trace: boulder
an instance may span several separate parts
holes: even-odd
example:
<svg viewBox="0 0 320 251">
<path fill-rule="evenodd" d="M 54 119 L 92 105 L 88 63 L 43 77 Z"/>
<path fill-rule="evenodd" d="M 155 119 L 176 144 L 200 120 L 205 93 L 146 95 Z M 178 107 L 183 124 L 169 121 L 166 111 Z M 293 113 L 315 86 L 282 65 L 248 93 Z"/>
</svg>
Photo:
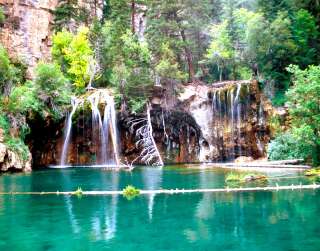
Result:
<svg viewBox="0 0 320 251">
<path fill-rule="evenodd" d="M 0 128 L 0 143 L 3 143 L 4 141 L 4 130 Z"/>
<path fill-rule="evenodd" d="M 29 152 L 27 160 L 23 160 L 23 158 L 17 153 L 9 149 L 8 148 L 5 144 L 0 143 L 0 172 L 4 172 L 12 170 L 17 171 L 31 171 L 31 164 L 32 160 L 31 153 Z"/>
<path fill-rule="evenodd" d="M 241 156 L 235 159 L 235 163 L 243 163 L 252 162 L 254 159 L 251 157 L 243 156 Z"/>
</svg>

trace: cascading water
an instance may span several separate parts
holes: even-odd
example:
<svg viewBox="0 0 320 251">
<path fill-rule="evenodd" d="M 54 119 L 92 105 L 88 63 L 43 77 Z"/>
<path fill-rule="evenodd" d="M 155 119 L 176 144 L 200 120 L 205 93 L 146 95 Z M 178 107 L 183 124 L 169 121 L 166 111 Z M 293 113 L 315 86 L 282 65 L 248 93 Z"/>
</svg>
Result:
<svg viewBox="0 0 320 251">
<path fill-rule="evenodd" d="M 241 126 L 242 120 L 245 115 L 241 113 L 245 112 L 245 107 L 243 107 L 240 99 L 243 83 L 236 83 L 238 84 L 225 87 L 225 86 L 214 88 L 211 94 L 212 100 L 212 105 L 211 105 L 213 116 L 213 129 L 215 140 L 215 148 L 219 151 L 219 155 L 222 160 L 233 159 L 237 156 L 241 156 L 242 155 Z"/>
<path fill-rule="evenodd" d="M 72 125 L 72 118 L 78 107 L 80 103 L 80 100 L 74 97 L 72 97 L 71 100 L 72 110 L 70 114 L 68 115 L 67 120 L 67 124 L 66 124 L 64 133 L 65 137 L 63 147 L 62 154 L 60 160 L 60 166 L 62 167 L 66 165 L 68 150 L 71 133 Z"/>
<path fill-rule="evenodd" d="M 72 111 L 68 117 L 65 129 L 65 135 L 63 148 L 60 165 L 62 167 L 70 164 L 68 161 L 68 151 L 70 143 L 70 139 L 72 130 L 72 122 L 73 116 L 80 104 L 89 103 L 92 111 L 92 139 L 91 141 L 95 150 L 95 165 L 108 166 L 119 166 L 120 162 L 118 152 L 118 139 L 116 123 L 116 115 L 113 97 L 109 93 L 107 90 L 97 89 L 91 93 L 83 97 L 72 99 Z M 100 111 L 100 107 L 104 107 L 103 117 Z"/>
<path fill-rule="evenodd" d="M 237 120 L 237 133 L 238 140 L 239 156 L 243 155 L 242 154 L 241 143 L 241 107 L 240 98 L 241 84 L 238 84 L 237 87 L 237 91 L 235 99 L 236 112 Z"/>
</svg>

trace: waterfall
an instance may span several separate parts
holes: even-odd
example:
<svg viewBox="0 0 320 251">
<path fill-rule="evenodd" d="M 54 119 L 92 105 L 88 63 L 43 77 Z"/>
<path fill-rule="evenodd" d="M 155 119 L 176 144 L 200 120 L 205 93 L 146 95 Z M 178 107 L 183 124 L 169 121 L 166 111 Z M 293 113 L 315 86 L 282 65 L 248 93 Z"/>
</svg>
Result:
<svg viewBox="0 0 320 251">
<path fill-rule="evenodd" d="M 99 151 L 96 151 L 96 164 L 106 164 L 107 160 L 106 151 L 107 151 L 106 146 L 106 139 L 105 132 L 102 121 L 100 110 L 99 111 L 100 92 L 95 92 L 95 93 L 91 95 L 86 99 L 90 102 L 92 111 L 92 133 L 93 143 L 95 144 Z"/>
<path fill-rule="evenodd" d="M 112 142 L 114 158 L 114 161 L 111 163 L 107 163 L 108 160 L 106 160 L 107 165 L 108 164 L 112 164 L 113 165 L 119 163 L 119 154 L 118 149 L 119 141 L 117 129 L 116 118 L 116 114 L 114 100 L 112 96 L 108 95 L 106 94 L 108 93 L 103 93 L 104 100 L 106 105 L 104 110 L 104 114 L 103 127 L 104 134 L 107 140 L 105 143 L 108 141 L 109 132 L 110 133 L 110 137 Z M 105 149 L 107 149 L 107 144 L 105 144 Z"/>
<path fill-rule="evenodd" d="M 73 98 L 71 102 L 72 106 L 72 111 L 68 117 L 65 129 L 65 136 L 60 166 L 65 166 L 67 164 L 67 159 L 71 133 L 72 129 L 72 118 L 77 109 L 79 104 L 83 104 L 86 102 L 90 104 L 92 117 L 92 142 L 95 148 L 95 165 L 107 166 L 110 165 L 115 166 L 119 166 L 118 142 L 118 138 L 115 107 L 113 98 L 107 90 L 97 89 L 89 94 L 79 98 Z M 102 114 L 100 110 L 101 107 L 105 107 Z"/>
<path fill-rule="evenodd" d="M 243 155 L 242 154 L 241 143 L 241 107 L 240 98 L 241 84 L 237 84 L 237 90 L 235 100 L 236 111 L 237 121 L 237 132 L 239 152 L 239 156 Z"/>
<path fill-rule="evenodd" d="M 63 147 L 62 154 L 60 160 L 60 166 L 64 166 L 66 165 L 67 157 L 68 150 L 71 133 L 72 125 L 72 118 L 78 107 L 80 103 L 80 100 L 74 97 L 72 97 L 71 100 L 72 110 L 67 119 L 67 123 L 65 127 L 64 133 L 65 137 Z"/>
<path fill-rule="evenodd" d="M 236 85 L 225 88 L 218 87 L 212 90 L 212 102 L 211 107 L 213 114 L 213 129 L 216 147 L 220 154 L 221 160 L 228 159 L 233 159 L 237 156 L 242 156 L 241 137 L 241 125 L 243 116 L 243 112 L 245 112 L 245 108 L 242 106 L 240 98 L 241 95 L 242 83 L 237 83 Z"/>
<path fill-rule="evenodd" d="M 230 111 L 231 117 L 230 134 L 231 135 L 230 138 L 231 153 L 231 157 L 233 160 L 235 156 L 234 145 L 235 147 L 234 132 L 234 100 L 234 90 L 232 89 L 229 90 L 230 96 Z"/>
</svg>

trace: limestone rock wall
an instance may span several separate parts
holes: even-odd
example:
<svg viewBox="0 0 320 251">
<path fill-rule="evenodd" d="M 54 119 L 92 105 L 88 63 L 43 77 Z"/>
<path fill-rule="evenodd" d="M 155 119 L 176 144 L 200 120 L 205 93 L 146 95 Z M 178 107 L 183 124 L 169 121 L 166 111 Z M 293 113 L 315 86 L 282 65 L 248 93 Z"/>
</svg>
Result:
<svg viewBox="0 0 320 251">
<path fill-rule="evenodd" d="M 31 171 L 32 167 L 31 165 L 32 163 L 32 158 L 31 153 L 28 154 L 28 158 L 27 160 L 23 160 L 20 155 L 15 152 L 11 150 L 5 145 L 3 141 L 4 139 L 2 130 L 0 130 L 0 172 L 13 171 Z"/>
<path fill-rule="evenodd" d="M 51 27 L 53 20 L 53 16 L 51 12 L 55 9 L 58 0 L 0 0 L 0 5 L 4 8 L 6 19 L 4 26 L 0 30 L 0 41 L 7 49 L 11 57 L 16 57 L 25 62 L 28 66 L 28 78 L 33 78 L 33 70 L 39 60 L 43 60 L 50 57 L 51 37 L 52 34 Z"/>
<path fill-rule="evenodd" d="M 34 68 L 39 60 L 46 60 L 50 59 L 50 52 L 52 44 L 52 26 L 54 21 L 54 17 L 52 13 L 58 5 L 59 1 L 57 0 L 0 0 L 0 6 L 4 9 L 6 20 L 4 24 L 0 29 L 0 42 L 8 50 L 10 57 L 15 57 L 26 63 L 28 67 L 27 76 L 28 78 L 32 79 L 34 75 Z M 93 20 L 94 17 L 102 18 L 103 0 L 79 0 L 78 3 L 79 7 L 85 7 L 89 12 L 89 20 Z"/>
<path fill-rule="evenodd" d="M 162 158 L 165 163 L 214 162 L 219 161 L 231 161 L 241 156 L 251 157 L 255 159 L 265 156 L 266 146 L 270 139 L 270 132 L 268 122 L 269 114 L 272 110 L 260 90 L 257 82 L 230 82 L 217 85 L 191 84 L 178 86 L 179 94 L 173 94 L 172 85 L 157 86 L 150 100 L 152 104 L 151 119 L 153 135 Z M 63 143 L 63 121 L 57 125 L 47 124 L 41 125 L 37 123 L 31 126 L 34 135 L 30 135 L 32 149 L 35 165 L 45 166 L 51 164 L 59 164 Z M 96 147 L 92 139 L 92 130 L 91 111 L 84 112 L 80 109 L 78 116 L 74 118 L 68 156 L 68 162 L 73 165 L 94 164 Z M 118 129 L 120 137 L 119 148 L 122 163 L 130 163 L 140 155 L 141 149 L 135 144 L 139 139 L 136 134 L 137 127 L 131 127 L 130 121 L 145 117 L 145 114 L 134 115 L 118 114 Z M 138 158 L 136 163 L 144 164 Z"/>
</svg>

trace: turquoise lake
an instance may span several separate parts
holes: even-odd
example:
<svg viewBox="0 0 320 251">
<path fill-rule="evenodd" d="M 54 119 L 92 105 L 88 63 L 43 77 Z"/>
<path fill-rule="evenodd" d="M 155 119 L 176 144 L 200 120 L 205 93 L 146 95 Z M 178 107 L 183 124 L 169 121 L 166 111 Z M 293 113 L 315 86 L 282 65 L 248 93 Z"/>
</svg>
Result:
<svg viewBox="0 0 320 251">
<path fill-rule="evenodd" d="M 319 222 L 320 208 L 320 191 L 314 190 L 297 191 L 188 194 L 170 195 L 142 195 L 130 201 L 121 196 L 84 196 L 80 197 L 56 195 L 6 195 L 0 197 L 0 250 L 111 250 L 136 250 L 140 251 L 159 250 L 246 250 L 320 250 L 320 226 Z M 209 170 L 202 170 L 172 167 L 159 168 L 138 168 L 131 172 L 104 171 L 100 169 L 84 168 L 42 170 L 26 174 L 5 174 L 0 176 L 0 192 L 23 191 L 73 191 L 80 187 L 84 190 L 121 190 L 129 184 L 141 189 L 178 188 L 218 188 L 225 187 L 224 177 L 230 170 L 215 169 Z M 309 184 L 313 182 L 296 172 L 281 171 L 267 175 L 272 176 L 266 185 L 285 184 Z"/>
</svg>

